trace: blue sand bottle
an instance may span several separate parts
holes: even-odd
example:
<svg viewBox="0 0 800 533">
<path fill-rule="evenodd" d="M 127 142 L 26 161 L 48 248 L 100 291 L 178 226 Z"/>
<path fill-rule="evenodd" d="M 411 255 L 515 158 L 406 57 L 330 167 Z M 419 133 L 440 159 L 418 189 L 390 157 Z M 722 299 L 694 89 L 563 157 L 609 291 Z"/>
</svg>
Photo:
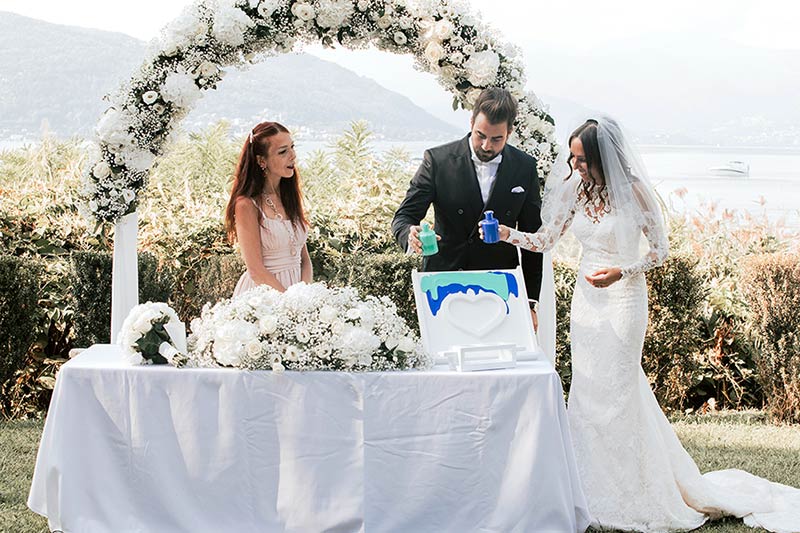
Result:
<svg viewBox="0 0 800 533">
<path fill-rule="evenodd" d="M 491 210 L 484 211 L 485 219 L 481 220 L 479 223 L 483 230 L 483 241 L 487 243 L 495 243 L 499 241 L 499 221 L 495 219 Z"/>
<path fill-rule="evenodd" d="M 438 253 L 438 245 L 436 235 L 427 223 L 422 223 L 422 230 L 418 233 L 418 237 L 422 244 L 422 256 L 430 256 Z"/>
</svg>

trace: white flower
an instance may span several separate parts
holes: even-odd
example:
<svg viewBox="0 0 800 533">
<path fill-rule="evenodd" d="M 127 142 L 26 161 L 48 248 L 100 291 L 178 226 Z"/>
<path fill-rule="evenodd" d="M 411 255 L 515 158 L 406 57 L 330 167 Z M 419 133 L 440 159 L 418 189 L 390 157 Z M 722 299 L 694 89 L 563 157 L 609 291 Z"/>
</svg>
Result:
<svg viewBox="0 0 800 533">
<path fill-rule="evenodd" d="M 357 7 L 358 11 L 363 12 L 367 10 L 369 6 L 369 0 L 358 0 L 356 7 Z"/>
<path fill-rule="evenodd" d="M 101 180 L 106 178 L 111 175 L 111 168 L 106 161 L 99 161 L 93 168 L 92 173 L 94 177 Z"/>
<path fill-rule="evenodd" d="M 155 103 L 152 107 L 152 108 L 155 112 L 159 114 L 163 114 L 166 110 L 166 108 L 163 104 L 159 103 Z"/>
<path fill-rule="evenodd" d="M 445 52 L 441 45 L 438 42 L 432 41 L 427 44 L 427 45 L 424 51 L 424 56 L 428 61 L 431 66 L 437 67 L 439 62 L 443 57 Z"/>
<path fill-rule="evenodd" d="M 468 60 L 464 63 L 464 67 L 468 72 L 467 79 L 475 86 L 488 86 L 495 82 L 500 63 L 498 55 L 489 49 L 485 51 L 478 52 L 470 56 Z"/>
<path fill-rule="evenodd" d="M 298 341 L 302 343 L 307 343 L 311 339 L 311 335 L 308 329 L 303 325 L 297 325 L 295 329 L 295 335 Z"/>
<path fill-rule="evenodd" d="M 394 33 L 394 35 L 393 39 L 396 44 L 401 46 L 405 45 L 408 41 L 407 37 L 406 36 L 403 32 L 399 31 L 398 31 Z"/>
<path fill-rule="evenodd" d="M 272 363 L 271 368 L 273 372 L 284 372 L 285 368 L 283 364 L 279 362 L 277 363 Z"/>
<path fill-rule="evenodd" d="M 299 359 L 300 352 L 298 348 L 294 346 L 286 346 L 283 357 L 283 359 L 287 361 L 294 362 L 298 361 Z"/>
<path fill-rule="evenodd" d="M 176 54 L 179 49 L 187 47 L 201 39 L 208 29 L 206 22 L 201 19 L 199 11 L 195 6 L 188 6 L 178 18 L 173 20 L 165 30 L 162 39 L 162 50 L 165 55 L 172 56 Z"/>
<path fill-rule="evenodd" d="M 318 12 L 316 16 L 316 21 L 319 26 L 323 28 L 337 28 L 343 25 L 346 20 L 353 14 L 353 6 L 351 0 L 319 0 L 318 7 Z"/>
<path fill-rule="evenodd" d="M 470 44 L 468 44 L 463 47 L 462 52 L 465 56 L 470 56 L 476 53 L 475 47 Z"/>
<path fill-rule="evenodd" d="M 146 150 L 141 150 L 133 148 L 129 148 L 120 153 L 123 164 L 132 169 L 138 171 L 145 171 L 149 170 L 153 163 L 155 158 L 153 154 Z"/>
<path fill-rule="evenodd" d="M 258 12 L 261 17 L 266 18 L 271 17 L 278 7 L 277 3 L 272 0 L 263 0 L 258 6 Z"/>
<path fill-rule="evenodd" d="M 397 349 L 400 351 L 408 353 L 412 352 L 416 347 L 416 342 L 409 337 L 403 337 L 398 344 Z"/>
<path fill-rule="evenodd" d="M 121 194 L 126 203 L 129 204 L 135 199 L 135 194 L 132 190 L 128 189 L 123 189 Z"/>
<path fill-rule="evenodd" d="M 392 350 L 396 348 L 399 344 L 400 340 L 398 338 L 394 337 L 389 337 L 384 341 L 384 345 L 385 345 L 387 349 Z"/>
<path fill-rule="evenodd" d="M 220 71 L 217 65 L 210 61 L 203 61 L 197 69 L 198 74 L 203 77 L 208 78 L 215 75 Z"/>
<path fill-rule="evenodd" d="M 325 305 L 320 309 L 319 316 L 320 321 L 325 324 L 332 324 L 336 320 L 338 316 L 338 312 L 336 308 L 329 305 Z"/>
<path fill-rule="evenodd" d="M 98 138 L 107 144 L 109 149 L 125 145 L 129 145 L 133 143 L 133 137 L 129 131 L 133 118 L 127 111 L 120 111 L 115 108 L 110 108 L 104 114 L 98 124 L 96 130 Z"/>
<path fill-rule="evenodd" d="M 247 30 L 255 26 L 255 24 L 249 16 L 240 9 L 228 5 L 218 6 L 215 11 L 212 32 L 215 38 L 221 42 L 234 47 L 241 46 L 245 41 L 244 35 Z"/>
<path fill-rule="evenodd" d="M 293 5 L 291 9 L 292 14 L 300 20 L 304 22 L 310 21 L 314 18 L 315 14 L 314 8 L 310 5 L 306 3 L 298 2 Z"/>
<path fill-rule="evenodd" d="M 276 331 L 277 327 L 277 321 L 276 317 L 269 315 L 271 316 L 265 316 L 260 319 L 258 323 L 260 332 L 267 335 L 271 335 Z"/>
<path fill-rule="evenodd" d="M 433 29 L 433 34 L 435 38 L 441 41 L 449 38 L 452 34 L 454 29 L 452 24 L 449 20 L 443 19 L 436 22 Z"/>
<path fill-rule="evenodd" d="M 402 16 L 398 21 L 398 25 L 400 28 L 404 30 L 408 30 L 412 28 L 414 24 L 414 19 L 408 16 Z"/>
<path fill-rule="evenodd" d="M 385 14 L 378 19 L 376 23 L 379 28 L 384 30 L 390 27 L 392 23 L 392 18 L 387 14 Z"/>
<path fill-rule="evenodd" d="M 355 308 L 351 308 L 345 313 L 345 317 L 350 320 L 356 320 L 360 318 L 361 314 L 359 309 Z"/>
<path fill-rule="evenodd" d="M 481 94 L 482 90 L 475 88 L 471 88 L 467 93 L 465 98 L 470 108 L 474 106 L 476 102 L 479 95 Z"/>
<path fill-rule="evenodd" d="M 176 72 L 168 75 L 161 88 L 161 92 L 162 96 L 165 101 L 174 103 L 178 108 L 190 108 L 201 95 L 200 90 L 192 77 L 185 73 Z"/>
<path fill-rule="evenodd" d="M 245 348 L 247 355 L 251 357 L 255 357 L 261 353 L 261 343 L 256 339 L 252 339 L 246 343 Z"/>
<path fill-rule="evenodd" d="M 146 92 L 142 95 L 142 99 L 145 104 L 150 105 L 154 103 L 158 98 L 158 92 L 150 90 Z"/>
</svg>

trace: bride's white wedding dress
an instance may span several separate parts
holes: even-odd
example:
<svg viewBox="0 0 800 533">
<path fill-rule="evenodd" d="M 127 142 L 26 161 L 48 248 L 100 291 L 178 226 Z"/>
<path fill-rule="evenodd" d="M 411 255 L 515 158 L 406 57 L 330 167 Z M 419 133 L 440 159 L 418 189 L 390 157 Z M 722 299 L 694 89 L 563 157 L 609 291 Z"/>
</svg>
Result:
<svg viewBox="0 0 800 533">
<path fill-rule="evenodd" d="M 681 444 L 657 402 L 640 364 L 648 317 L 645 271 L 662 263 L 667 254 L 668 242 L 658 213 L 648 212 L 648 202 L 641 203 L 645 224 L 638 224 L 613 210 L 603 209 L 600 200 L 587 203 L 577 194 L 579 180 L 571 179 L 559 194 L 566 195 L 561 201 L 572 208 L 563 209 L 535 234 L 520 233 L 512 229 L 508 242 L 535 251 L 547 251 L 570 226 L 583 247 L 571 309 L 572 379 L 569 396 L 568 413 L 579 473 L 595 526 L 653 533 L 694 529 L 710 518 L 728 514 L 744 518 L 746 524 L 782 533 L 800 531 L 800 490 L 770 482 L 736 469 L 702 474 Z M 613 266 L 623 267 L 623 278 L 607 288 L 595 288 L 583 276 Z M 638 249 L 643 226 L 651 249 L 642 257 Z"/>
</svg>

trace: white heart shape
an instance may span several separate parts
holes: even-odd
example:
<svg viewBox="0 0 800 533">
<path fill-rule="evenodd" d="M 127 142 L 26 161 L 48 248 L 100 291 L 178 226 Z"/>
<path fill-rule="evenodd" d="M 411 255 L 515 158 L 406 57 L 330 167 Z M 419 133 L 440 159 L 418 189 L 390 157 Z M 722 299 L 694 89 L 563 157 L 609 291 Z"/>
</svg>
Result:
<svg viewBox="0 0 800 533">
<path fill-rule="evenodd" d="M 475 294 L 471 292 L 466 294 L 462 293 L 454 294 L 446 298 L 444 309 L 447 319 L 452 325 L 468 334 L 482 338 L 504 320 L 507 314 L 506 309 L 506 303 L 497 294 L 486 292 Z"/>
</svg>

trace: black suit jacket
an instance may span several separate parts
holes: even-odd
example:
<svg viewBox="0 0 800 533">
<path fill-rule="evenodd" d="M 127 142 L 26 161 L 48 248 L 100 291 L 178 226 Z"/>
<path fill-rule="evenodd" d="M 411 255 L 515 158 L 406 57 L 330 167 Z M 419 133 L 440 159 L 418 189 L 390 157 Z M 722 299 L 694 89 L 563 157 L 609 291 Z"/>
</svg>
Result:
<svg viewBox="0 0 800 533">
<path fill-rule="evenodd" d="M 500 223 L 527 232 L 534 232 L 541 226 L 539 184 L 535 158 L 507 144 L 503 150 L 501 162 L 486 205 L 483 202 L 469 146 L 469 136 L 460 140 L 425 151 L 423 161 L 412 180 L 405 198 L 395 214 L 392 224 L 392 231 L 399 245 L 406 250 L 410 226 L 419 224 L 425 216 L 430 205 L 434 206 L 434 229 L 441 238 L 438 255 L 423 257 L 422 271 L 513 269 L 519 264 L 517 248 L 507 243 L 485 244 L 478 235 L 478 224 L 485 210 L 492 210 Z M 522 267 L 529 298 L 538 300 L 542 276 L 542 254 L 521 250 Z M 512 193 L 514 188 L 523 188 L 524 192 Z"/>
</svg>

